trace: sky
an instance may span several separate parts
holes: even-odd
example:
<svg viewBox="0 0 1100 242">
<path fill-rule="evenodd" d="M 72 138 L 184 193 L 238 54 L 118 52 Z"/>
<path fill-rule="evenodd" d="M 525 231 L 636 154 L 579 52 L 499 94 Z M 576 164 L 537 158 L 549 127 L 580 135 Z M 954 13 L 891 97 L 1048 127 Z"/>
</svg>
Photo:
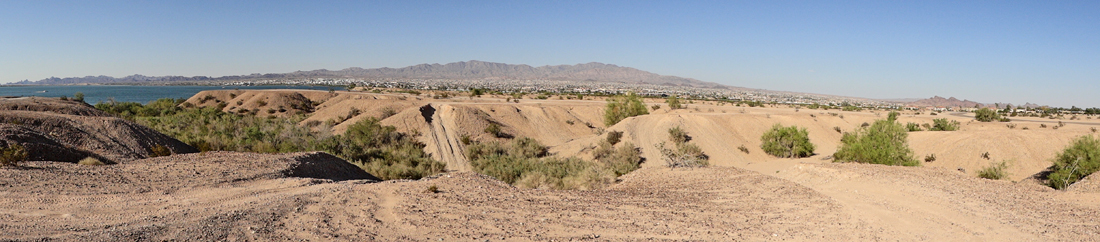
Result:
<svg viewBox="0 0 1100 242">
<path fill-rule="evenodd" d="M 148 75 L 217 76 L 323 69 L 402 67 L 425 63 L 447 63 L 472 60 L 539 66 L 599 62 L 733 86 L 871 98 L 928 98 L 936 95 L 989 103 L 1034 103 L 1064 107 L 1100 107 L 1100 1 L 409 1 L 32 1 L 0 0 L 0 83 L 60 77 Z"/>
</svg>

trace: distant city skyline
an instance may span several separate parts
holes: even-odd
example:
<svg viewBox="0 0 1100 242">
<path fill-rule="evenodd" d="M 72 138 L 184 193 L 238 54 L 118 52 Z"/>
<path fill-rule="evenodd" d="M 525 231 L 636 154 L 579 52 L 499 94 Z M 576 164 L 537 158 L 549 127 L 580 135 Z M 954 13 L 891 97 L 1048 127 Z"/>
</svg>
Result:
<svg viewBox="0 0 1100 242">
<path fill-rule="evenodd" d="M 575 1 L 531 2 L 485 1 L 438 2 L 426 1 L 229 2 L 221 1 L 142 2 L 136 1 L 7 1 L 0 6 L 0 83 L 60 77 L 147 75 L 215 76 L 294 72 L 300 70 L 393 67 L 475 60 L 536 66 L 602 62 L 655 73 L 741 87 L 881 99 L 951 97 L 987 103 L 1036 103 L 1054 106 L 1100 107 L 1100 28 L 1100 2 L 981 1 L 837 2 L 811 1 L 707 2 Z"/>
</svg>

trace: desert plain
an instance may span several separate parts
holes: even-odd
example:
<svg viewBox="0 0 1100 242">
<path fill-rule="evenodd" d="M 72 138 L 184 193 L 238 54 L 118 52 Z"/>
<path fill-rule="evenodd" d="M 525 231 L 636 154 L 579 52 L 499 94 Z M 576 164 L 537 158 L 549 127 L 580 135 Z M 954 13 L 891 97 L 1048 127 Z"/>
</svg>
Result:
<svg viewBox="0 0 1100 242">
<path fill-rule="evenodd" d="M 842 111 L 799 108 L 783 105 L 749 107 L 711 101 L 689 101 L 684 109 L 669 109 L 662 99 L 646 99 L 646 106 L 661 106 L 645 115 L 631 117 L 609 127 L 603 124 L 604 97 L 525 99 L 515 102 L 503 95 L 433 97 L 432 93 L 421 94 L 282 90 L 221 90 L 201 92 L 185 102 L 198 106 L 224 105 L 226 113 L 280 106 L 289 110 L 261 111 L 256 115 L 288 115 L 300 111 L 310 116 L 301 125 L 356 113 L 328 131 L 338 134 L 359 119 L 387 116 L 380 122 L 416 136 L 433 158 L 446 164 L 447 172 L 418 180 L 381 180 L 336 157 L 322 152 L 263 154 L 236 152 L 202 152 L 149 129 L 103 113 L 88 106 L 42 98 L 10 98 L 0 101 L 3 139 L 40 143 L 39 150 L 56 150 L 15 167 L 0 168 L 0 240 L 29 241 L 623 241 L 1100 241 L 1100 178 L 1094 175 L 1063 190 L 1051 189 L 1035 179 L 1074 138 L 1094 133 L 1100 119 L 1084 118 L 1074 120 L 1016 117 L 1010 123 L 974 121 L 973 113 L 901 111 L 898 122 L 931 123 L 936 117 L 959 121 L 959 131 L 910 131 L 907 140 L 921 166 L 905 167 L 834 162 L 831 156 L 839 148 L 841 135 L 888 116 L 885 110 Z M 472 171 L 460 137 L 481 141 L 503 140 L 482 130 L 494 123 L 512 137 L 531 137 L 550 147 L 553 155 L 591 158 L 591 149 L 611 131 L 623 131 L 623 140 L 642 148 L 642 168 L 625 175 L 608 187 L 590 190 L 562 190 L 518 188 Z M 775 124 L 806 128 L 816 149 L 811 157 L 795 159 L 773 157 L 760 150 L 761 135 Z M 656 145 L 668 140 L 668 129 L 680 126 L 709 157 L 709 168 L 667 168 Z M 979 179 L 977 171 L 996 162 L 1007 163 L 1008 180 Z M 147 150 L 150 143 L 170 144 L 173 155 L 151 158 Z M 76 159 L 91 155 L 118 163 L 99 166 L 77 165 Z M 926 162 L 923 158 L 933 153 L 937 159 Z M 312 102 L 311 110 L 295 110 Z"/>
</svg>

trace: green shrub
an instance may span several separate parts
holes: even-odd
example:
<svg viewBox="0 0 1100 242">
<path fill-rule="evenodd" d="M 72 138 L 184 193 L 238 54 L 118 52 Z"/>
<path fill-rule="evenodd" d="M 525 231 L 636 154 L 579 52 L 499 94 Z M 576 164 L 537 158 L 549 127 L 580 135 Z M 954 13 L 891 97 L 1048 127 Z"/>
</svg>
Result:
<svg viewBox="0 0 1100 242">
<path fill-rule="evenodd" d="M 809 141 L 807 129 L 803 128 L 800 129 L 796 126 L 783 127 L 781 124 L 775 124 L 771 129 L 763 134 L 761 138 L 762 143 L 761 148 L 764 152 L 773 156 L 784 158 L 798 158 L 811 156 L 815 148 L 813 144 Z"/>
<path fill-rule="evenodd" d="M 80 102 L 84 102 L 85 96 L 85 94 L 81 92 L 76 92 L 72 100 Z"/>
<path fill-rule="evenodd" d="M 673 142 L 672 148 L 668 148 L 664 141 L 656 146 L 661 152 L 663 157 L 666 162 L 666 166 L 671 168 L 682 167 L 704 167 L 709 165 L 708 161 L 709 157 L 703 152 L 701 148 L 694 144 L 688 143 L 691 139 L 684 130 L 677 126 L 668 130 L 669 136 L 669 140 Z"/>
<path fill-rule="evenodd" d="M 669 108 L 674 110 L 677 109 L 681 109 L 685 108 L 678 97 L 674 95 L 670 95 L 666 100 L 667 105 L 668 103 Z"/>
<path fill-rule="evenodd" d="M 300 114 L 288 117 L 257 117 L 253 112 L 242 110 L 241 114 L 226 113 L 215 107 L 182 109 L 174 105 L 183 100 L 161 99 L 148 104 L 112 102 L 96 104 L 97 109 L 132 118 L 138 123 L 180 140 L 202 151 L 234 151 L 268 153 L 278 153 L 312 151 L 324 151 L 342 158 L 383 179 L 416 179 L 442 172 L 445 165 L 430 158 L 423 150 L 424 145 L 401 133 L 391 126 L 381 126 L 377 118 L 367 118 L 349 126 L 348 131 L 340 135 L 331 135 L 325 126 L 315 130 L 310 127 L 322 126 L 319 121 L 298 125 L 306 117 Z M 169 152 L 149 152 L 155 155 L 171 154 Z M 326 122 L 326 126 L 331 127 L 335 122 Z"/>
<path fill-rule="evenodd" d="M 994 163 L 989 166 L 984 168 L 979 171 L 978 176 L 982 178 L 994 180 L 998 180 L 1007 178 L 1008 174 L 1006 170 L 1007 168 L 1007 163 L 1002 161 L 998 163 Z"/>
<path fill-rule="evenodd" d="M 919 124 L 911 122 L 910 122 L 906 124 L 906 127 L 909 132 L 923 131 Z"/>
<path fill-rule="evenodd" d="M 671 141 L 675 144 L 679 145 L 687 142 L 690 141 L 691 137 L 687 135 L 686 131 L 684 131 L 681 127 L 677 126 L 672 128 L 671 127 L 668 131 L 669 135 L 670 142 Z"/>
<path fill-rule="evenodd" d="M 598 162 L 584 161 L 574 157 L 563 158 L 553 157 L 548 157 L 547 148 L 533 139 L 525 137 L 513 140 L 508 143 L 495 142 L 481 143 L 468 146 L 465 153 L 474 171 L 488 175 L 515 186 L 532 188 L 569 189 L 595 189 L 613 183 L 615 177 L 637 169 L 641 160 L 640 151 L 628 143 L 616 149 L 604 140 L 595 152 Z"/>
<path fill-rule="evenodd" d="M 642 160 L 640 149 L 628 142 L 616 148 L 610 142 L 603 141 L 593 153 L 595 159 L 612 170 L 616 176 L 624 175 L 639 168 Z"/>
<path fill-rule="evenodd" d="M 981 108 L 983 109 L 976 110 L 975 113 L 975 118 L 977 121 L 984 122 L 990 122 L 995 121 L 1001 119 L 999 114 L 994 110 L 987 108 Z"/>
<path fill-rule="evenodd" d="M 28 153 L 22 145 L 18 144 L 9 144 L 8 147 L 0 149 L 0 166 L 17 166 L 21 162 L 26 161 L 28 157 Z"/>
<path fill-rule="evenodd" d="M 895 111 L 892 111 L 888 113 L 888 117 L 887 120 L 892 122 L 896 121 L 900 113 Z"/>
<path fill-rule="evenodd" d="M 933 119 L 933 124 L 929 130 L 930 131 L 957 131 L 960 124 L 958 121 L 950 120 L 943 118 Z"/>
<path fill-rule="evenodd" d="M 606 141 L 612 145 L 618 144 L 621 140 L 623 133 L 622 131 L 611 131 L 607 133 Z"/>
<path fill-rule="evenodd" d="M 502 130 L 499 124 L 495 123 L 490 123 L 484 130 L 485 133 L 491 134 L 495 137 L 500 138 L 506 137 L 507 136 Z"/>
<path fill-rule="evenodd" d="M 912 152 L 908 146 L 907 141 L 907 129 L 898 123 L 885 120 L 877 120 L 869 127 L 861 129 L 855 133 L 845 133 L 841 140 L 841 144 L 834 156 L 837 162 L 852 162 L 878 164 L 910 166 L 919 166 L 920 164 L 916 159 L 911 156 Z"/>
<path fill-rule="evenodd" d="M 1053 164 L 1050 168 L 1051 172 L 1047 177 L 1047 185 L 1057 189 L 1064 189 L 1070 185 L 1100 169 L 1100 140 L 1090 135 L 1076 138 L 1073 143 L 1056 156 Z"/>
<path fill-rule="evenodd" d="M 937 159 L 936 158 L 935 154 L 930 154 L 926 156 L 925 155 L 924 161 L 927 162 L 933 162 Z"/>
<path fill-rule="evenodd" d="M 645 106 L 640 97 L 635 94 L 631 93 L 629 95 L 623 96 L 617 96 L 609 98 L 604 117 L 605 123 L 609 127 L 628 117 L 648 114 L 648 111 Z"/>
</svg>

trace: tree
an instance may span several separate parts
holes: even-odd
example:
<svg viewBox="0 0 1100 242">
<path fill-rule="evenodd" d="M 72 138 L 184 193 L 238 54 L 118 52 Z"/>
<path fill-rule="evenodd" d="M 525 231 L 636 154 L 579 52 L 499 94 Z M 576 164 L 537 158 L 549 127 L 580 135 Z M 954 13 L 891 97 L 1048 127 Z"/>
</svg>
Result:
<svg viewBox="0 0 1100 242">
<path fill-rule="evenodd" d="M 761 148 L 767 153 L 776 157 L 789 158 L 794 158 L 807 157 L 812 155 L 815 147 L 809 140 L 807 131 L 804 127 L 800 129 L 796 126 L 783 127 L 781 124 L 775 124 L 771 129 L 762 135 L 761 140 L 762 141 Z"/>
<path fill-rule="evenodd" d="M 72 100 L 80 102 L 84 102 L 84 99 L 85 95 L 81 92 L 76 92 Z"/>
<path fill-rule="evenodd" d="M 633 93 L 631 93 L 625 96 L 617 96 L 609 98 L 608 101 L 605 112 L 605 123 L 607 126 L 611 126 L 628 117 L 648 114 L 648 110 L 642 101 L 640 97 Z"/>
</svg>

